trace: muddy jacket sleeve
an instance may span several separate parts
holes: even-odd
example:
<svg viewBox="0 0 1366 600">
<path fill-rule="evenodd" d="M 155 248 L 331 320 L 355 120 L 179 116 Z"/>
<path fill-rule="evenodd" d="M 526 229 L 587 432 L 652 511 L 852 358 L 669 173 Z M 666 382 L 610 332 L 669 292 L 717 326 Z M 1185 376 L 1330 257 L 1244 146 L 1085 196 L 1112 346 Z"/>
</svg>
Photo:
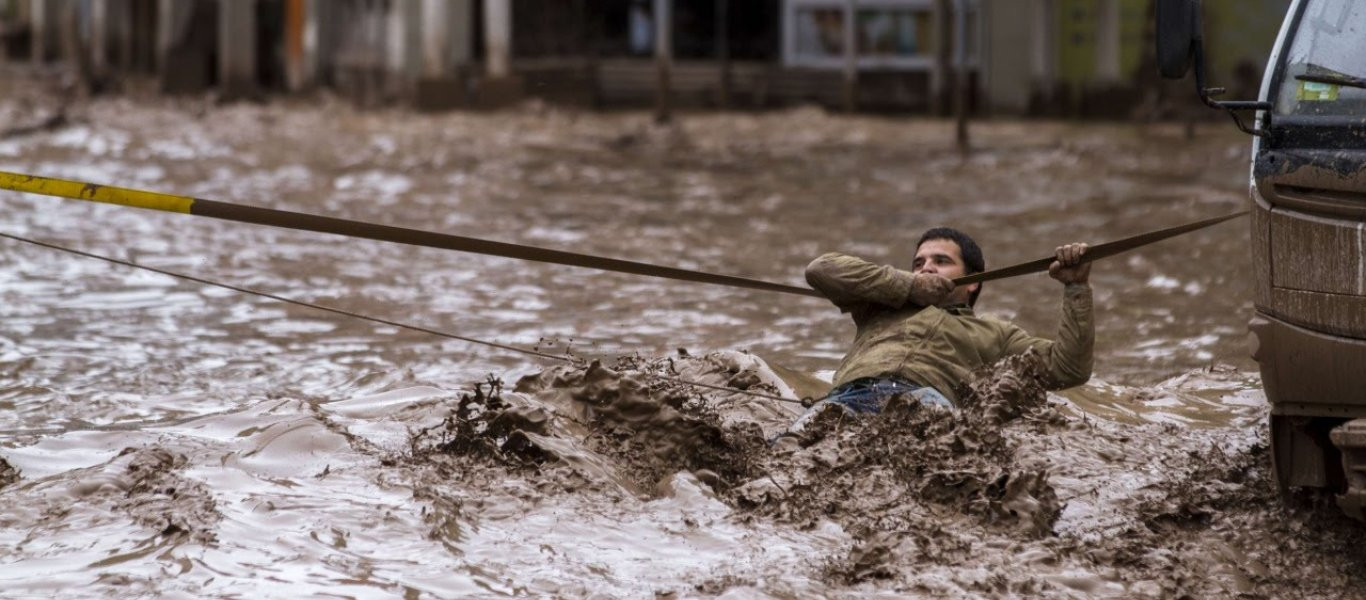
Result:
<svg viewBox="0 0 1366 600">
<path fill-rule="evenodd" d="M 1091 287 L 1084 284 L 1065 285 L 1061 319 L 1057 339 L 1053 340 L 1030 336 L 1022 329 L 1012 325 L 1006 329 L 1003 347 L 1003 356 L 1023 353 L 1031 347 L 1037 350 L 1053 380 L 1049 384 L 1050 389 L 1061 389 L 1083 384 L 1091 377 L 1093 364 L 1094 324 Z"/>
<path fill-rule="evenodd" d="M 807 282 L 845 312 L 869 305 L 877 305 L 882 307 L 901 308 L 912 301 L 915 274 L 885 265 L 878 265 L 856 257 L 837 253 L 827 253 L 817 258 L 808 265 L 805 273 Z"/>
</svg>

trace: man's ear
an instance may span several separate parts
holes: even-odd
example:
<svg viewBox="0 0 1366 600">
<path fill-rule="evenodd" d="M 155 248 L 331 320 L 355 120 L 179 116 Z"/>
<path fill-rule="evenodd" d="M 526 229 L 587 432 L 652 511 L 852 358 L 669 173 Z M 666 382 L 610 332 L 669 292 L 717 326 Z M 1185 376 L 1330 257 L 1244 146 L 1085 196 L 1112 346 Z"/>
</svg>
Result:
<svg viewBox="0 0 1366 600">
<path fill-rule="evenodd" d="M 971 283 L 967 287 L 969 294 L 976 293 L 980 289 L 981 283 Z"/>
</svg>

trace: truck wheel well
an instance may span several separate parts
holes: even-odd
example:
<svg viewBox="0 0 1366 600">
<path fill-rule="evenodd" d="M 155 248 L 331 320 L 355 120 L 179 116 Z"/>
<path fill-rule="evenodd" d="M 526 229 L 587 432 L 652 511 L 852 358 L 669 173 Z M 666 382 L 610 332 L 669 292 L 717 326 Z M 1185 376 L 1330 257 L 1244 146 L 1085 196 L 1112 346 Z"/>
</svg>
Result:
<svg viewBox="0 0 1366 600">
<path fill-rule="evenodd" d="M 1329 431 L 1350 419 L 1342 418 L 1271 415 L 1269 421 L 1272 465 L 1277 484 L 1283 496 L 1289 494 L 1292 488 L 1317 488 L 1327 492 L 1340 493 L 1346 489 L 1347 483 L 1343 469 L 1341 452 L 1330 440 Z"/>
</svg>

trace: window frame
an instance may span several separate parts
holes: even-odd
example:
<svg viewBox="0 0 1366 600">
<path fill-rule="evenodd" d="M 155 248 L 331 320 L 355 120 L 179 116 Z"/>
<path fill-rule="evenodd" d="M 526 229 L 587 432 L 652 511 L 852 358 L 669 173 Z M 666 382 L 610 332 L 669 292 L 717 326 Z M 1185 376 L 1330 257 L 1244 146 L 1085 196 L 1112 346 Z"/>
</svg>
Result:
<svg viewBox="0 0 1366 600">
<path fill-rule="evenodd" d="M 851 17 L 848 0 L 784 0 L 782 11 L 782 59 L 784 66 L 791 67 L 841 70 L 846 67 L 844 55 L 822 57 L 799 54 L 797 50 L 796 26 L 798 12 L 810 9 L 839 9 L 843 15 L 844 23 L 850 23 Z M 936 59 L 932 50 L 926 54 L 914 56 L 874 56 L 858 55 L 854 63 L 859 71 L 882 70 L 930 72 L 936 69 Z M 973 32 L 967 37 L 976 41 L 976 48 L 965 48 L 962 65 L 971 70 L 977 70 L 983 46 L 983 8 L 981 0 L 952 0 L 953 4 L 971 14 L 975 18 L 965 26 Z M 902 10 L 910 9 L 917 12 L 925 12 L 935 15 L 937 11 L 935 0 L 858 0 L 855 10 L 861 11 L 871 9 Z M 950 60 L 958 63 L 956 56 L 951 53 Z M 938 18 L 931 16 L 932 22 L 937 24 Z"/>
</svg>

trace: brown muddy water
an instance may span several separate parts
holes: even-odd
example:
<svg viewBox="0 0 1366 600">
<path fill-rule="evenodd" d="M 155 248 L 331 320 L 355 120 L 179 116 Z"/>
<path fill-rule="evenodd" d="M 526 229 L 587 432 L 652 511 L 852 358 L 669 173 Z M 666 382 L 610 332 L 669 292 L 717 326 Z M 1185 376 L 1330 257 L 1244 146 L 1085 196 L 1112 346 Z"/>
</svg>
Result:
<svg viewBox="0 0 1366 600">
<path fill-rule="evenodd" d="M 586 359 L 570 367 L 296 307 L 7 241 L 0 252 L 0 596 L 425 597 L 899 597 L 907 595 L 1112 597 L 1339 597 L 1364 593 L 1359 528 L 1330 512 L 1283 508 L 1269 482 L 1264 398 L 1245 344 L 1251 294 L 1246 222 L 1231 223 L 1096 265 L 1097 375 L 1083 388 L 1045 395 L 1033 385 L 1027 360 L 984 373 L 972 406 L 956 414 L 902 406 L 866 423 L 824 418 L 800 437 L 769 444 L 800 406 L 661 383 L 659 373 L 796 397 L 771 369 L 828 375 L 853 333 L 847 318 L 815 299 L 649 279 L 0 192 L 1 231 L 376 316 Z M 946 223 L 978 236 L 992 267 L 1040 257 L 1065 241 L 1101 241 L 1235 210 L 1246 203 L 1248 140 L 1221 123 L 1202 126 L 1190 141 L 1174 126 L 999 122 L 973 125 L 976 151 L 965 161 L 952 151 L 950 123 L 917 119 L 847 118 L 807 109 L 762 114 L 688 115 L 662 129 L 640 113 L 593 114 L 530 106 L 498 114 L 359 112 L 331 100 L 214 106 L 202 100 L 118 99 L 72 104 L 64 126 L 0 139 L 0 169 L 87 180 L 796 283 L 809 259 L 831 249 L 904 265 L 921 230 Z M 1054 327 L 1061 291 L 1044 275 L 988 284 L 978 306 L 1047 336 Z M 0 121 L 13 126 L 42 122 L 59 103 L 55 95 L 7 93 L 0 101 Z"/>
</svg>

